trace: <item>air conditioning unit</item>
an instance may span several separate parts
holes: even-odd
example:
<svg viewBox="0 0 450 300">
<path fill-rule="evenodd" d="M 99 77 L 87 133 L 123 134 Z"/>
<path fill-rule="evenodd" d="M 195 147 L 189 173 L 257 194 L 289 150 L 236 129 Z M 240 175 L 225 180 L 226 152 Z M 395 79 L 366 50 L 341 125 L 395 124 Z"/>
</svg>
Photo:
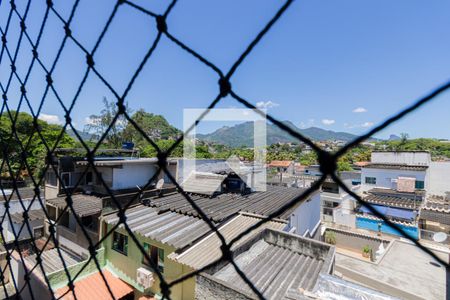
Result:
<svg viewBox="0 0 450 300">
<path fill-rule="evenodd" d="M 153 273 L 147 269 L 142 267 L 137 269 L 137 283 L 144 287 L 144 289 L 150 288 L 153 284 L 155 280 L 154 281 Z"/>
</svg>

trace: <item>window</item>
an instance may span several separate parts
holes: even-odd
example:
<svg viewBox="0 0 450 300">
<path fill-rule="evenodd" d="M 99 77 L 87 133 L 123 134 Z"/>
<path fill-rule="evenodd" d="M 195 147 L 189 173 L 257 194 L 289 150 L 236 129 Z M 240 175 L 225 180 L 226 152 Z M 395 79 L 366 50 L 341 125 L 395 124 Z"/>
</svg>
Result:
<svg viewBox="0 0 450 300">
<path fill-rule="evenodd" d="M 51 170 L 48 170 L 46 174 L 46 184 L 54 186 L 57 186 L 57 181 L 55 173 Z"/>
<path fill-rule="evenodd" d="M 65 187 L 70 187 L 71 185 L 71 174 L 67 172 L 63 172 L 65 173 L 61 173 L 61 178 L 63 183 Z"/>
<path fill-rule="evenodd" d="M 322 191 L 325 192 L 336 194 L 339 194 L 339 188 L 337 184 L 333 182 L 324 182 L 322 186 Z"/>
<path fill-rule="evenodd" d="M 416 180 L 415 183 L 415 189 L 424 189 L 424 181 L 422 181 Z"/>
<path fill-rule="evenodd" d="M 125 235 L 114 231 L 113 236 L 112 249 L 124 255 L 127 255 L 128 243 L 128 237 Z"/>
<path fill-rule="evenodd" d="M 152 267 L 152 264 L 158 266 L 158 270 L 162 273 L 164 272 L 164 250 L 152 245 L 145 243 L 144 244 L 144 248 L 146 252 L 150 258 L 152 263 L 151 263 L 147 260 L 145 256 L 143 256 L 143 258 L 142 263 L 148 267 Z"/>
<path fill-rule="evenodd" d="M 376 184 L 376 177 L 365 177 L 365 183 L 368 184 Z"/>
<path fill-rule="evenodd" d="M 56 221 L 56 208 L 52 206 L 47 205 L 46 207 L 49 217 L 50 220 L 55 221 Z"/>
<path fill-rule="evenodd" d="M 98 232 L 98 218 L 94 216 L 84 216 L 86 217 L 82 217 L 81 221 L 83 226 L 91 231 Z"/>
<path fill-rule="evenodd" d="M 42 237 L 43 236 L 44 228 L 43 226 L 39 226 L 41 227 L 37 227 L 33 228 L 33 235 L 35 239 L 38 239 Z"/>
<path fill-rule="evenodd" d="M 87 185 L 91 185 L 93 182 L 93 175 L 91 171 L 90 171 L 86 173 L 85 182 Z"/>
</svg>

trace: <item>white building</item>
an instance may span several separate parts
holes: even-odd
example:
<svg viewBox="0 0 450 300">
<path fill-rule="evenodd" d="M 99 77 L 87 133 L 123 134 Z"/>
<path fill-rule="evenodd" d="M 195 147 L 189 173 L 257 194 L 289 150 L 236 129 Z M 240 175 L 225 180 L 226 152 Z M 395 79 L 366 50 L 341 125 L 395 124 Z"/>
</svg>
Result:
<svg viewBox="0 0 450 300">
<path fill-rule="evenodd" d="M 156 173 L 158 169 L 158 158 L 131 158 L 115 157 L 95 158 L 93 163 L 98 173 L 96 173 L 85 159 L 75 158 L 66 156 L 59 159 L 54 165 L 65 187 L 73 192 L 79 191 L 85 193 L 108 194 L 105 184 L 113 193 L 123 192 L 127 190 L 134 190 L 138 187 L 144 187 Z M 45 188 L 45 193 L 46 199 L 50 199 L 58 197 L 64 190 L 53 169 L 49 168 L 46 175 Z M 176 179 L 176 161 L 169 160 L 168 165 L 168 169 Z M 168 176 L 161 172 L 158 177 L 153 180 L 154 184 L 160 178 L 164 178 L 165 182 L 169 182 Z"/>
<path fill-rule="evenodd" d="M 423 151 L 386 152 L 386 151 L 373 151 L 371 157 L 371 162 L 361 168 L 361 192 L 366 192 L 376 187 L 397 190 L 399 178 L 414 179 L 414 189 L 427 189 L 429 184 L 429 176 L 431 160 L 431 156 L 429 152 Z"/>
<path fill-rule="evenodd" d="M 355 219 L 354 210 L 356 206 L 355 200 L 345 190 L 332 180 L 328 179 L 323 183 L 320 195 L 321 197 L 321 220 L 325 222 L 329 222 L 355 228 Z M 340 177 L 346 186 L 356 193 L 358 193 L 360 188 L 359 180 L 360 176 L 360 172 L 343 172 Z"/>
<path fill-rule="evenodd" d="M 450 162 L 446 161 L 441 161 L 435 162 L 431 161 L 431 154 L 427 151 L 401 151 L 397 152 L 377 151 L 373 151 L 371 157 L 371 162 L 362 168 L 361 181 L 361 192 L 369 191 L 375 187 L 380 188 L 386 188 L 395 190 L 399 190 L 399 179 L 414 179 L 414 188 L 411 192 L 415 190 L 425 190 L 428 195 L 434 195 L 445 196 L 450 190 Z"/>
</svg>

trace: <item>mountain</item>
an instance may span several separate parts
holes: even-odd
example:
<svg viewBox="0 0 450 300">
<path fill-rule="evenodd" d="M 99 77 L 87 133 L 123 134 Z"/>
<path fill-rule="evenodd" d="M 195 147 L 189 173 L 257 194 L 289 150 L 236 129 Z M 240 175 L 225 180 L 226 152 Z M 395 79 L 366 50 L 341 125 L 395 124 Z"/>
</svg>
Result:
<svg viewBox="0 0 450 300">
<path fill-rule="evenodd" d="M 391 134 L 388 140 L 391 141 L 396 141 L 401 140 L 401 137 L 398 136 L 394 134 Z"/>
<path fill-rule="evenodd" d="M 90 141 L 93 136 L 92 134 L 85 132 L 82 130 L 77 129 L 77 132 L 84 141 Z M 78 141 L 78 139 L 73 130 L 69 128 L 69 129 L 66 130 L 66 133 L 77 141 Z"/>
<path fill-rule="evenodd" d="M 249 147 L 253 147 L 253 122 L 246 122 L 233 126 L 225 126 L 209 134 L 197 134 L 197 138 L 201 140 L 222 144 L 233 147 L 245 146 Z M 283 121 L 284 124 L 308 138 L 317 141 L 335 140 L 350 141 L 358 136 L 344 132 L 337 132 L 314 127 L 303 129 L 298 128 L 291 121 Z M 277 126 L 272 124 L 267 124 L 267 144 L 297 142 L 299 141 Z"/>
</svg>

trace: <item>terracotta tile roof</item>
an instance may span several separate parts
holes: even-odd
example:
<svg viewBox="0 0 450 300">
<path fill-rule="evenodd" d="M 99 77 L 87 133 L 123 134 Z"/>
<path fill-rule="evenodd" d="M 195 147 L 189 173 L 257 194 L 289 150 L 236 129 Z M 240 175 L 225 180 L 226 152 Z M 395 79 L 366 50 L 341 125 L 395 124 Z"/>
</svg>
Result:
<svg viewBox="0 0 450 300">
<path fill-rule="evenodd" d="M 294 162 L 290 161 L 286 161 L 274 160 L 275 161 L 271 161 L 268 165 L 270 167 L 288 167 Z"/>
<path fill-rule="evenodd" d="M 450 213 L 450 197 L 447 197 L 431 196 L 429 197 L 428 197 L 422 209 L 423 210 L 435 211 L 445 213 Z"/>
<path fill-rule="evenodd" d="M 369 164 L 371 163 L 367 161 L 362 161 L 360 162 L 355 162 L 354 165 L 359 167 L 363 167 L 368 165 Z"/>
<path fill-rule="evenodd" d="M 144 295 L 140 297 L 139 296 L 138 300 L 155 300 L 157 299 L 151 296 Z"/>
<path fill-rule="evenodd" d="M 99 272 L 96 272 L 74 283 L 74 290 L 77 300 L 88 300 L 92 299 L 99 300 L 107 300 L 111 299 L 111 295 L 107 288 L 104 281 Z M 132 293 L 133 292 L 133 288 L 123 281 L 115 276 L 110 272 L 106 270 L 101 270 L 115 299 L 119 299 Z M 55 293 L 56 298 L 65 295 L 61 299 L 70 300 L 75 299 L 71 291 L 64 295 L 68 291 L 68 287 L 59 288 Z"/>
<path fill-rule="evenodd" d="M 368 202 L 385 206 L 402 208 L 407 209 L 419 209 L 422 203 L 422 201 L 409 198 L 405 197 L 401 197 L 382 195 L 378 195 L 370 194 L 365 197 L 364 196 L 364 200 Z"/>
</svg>

